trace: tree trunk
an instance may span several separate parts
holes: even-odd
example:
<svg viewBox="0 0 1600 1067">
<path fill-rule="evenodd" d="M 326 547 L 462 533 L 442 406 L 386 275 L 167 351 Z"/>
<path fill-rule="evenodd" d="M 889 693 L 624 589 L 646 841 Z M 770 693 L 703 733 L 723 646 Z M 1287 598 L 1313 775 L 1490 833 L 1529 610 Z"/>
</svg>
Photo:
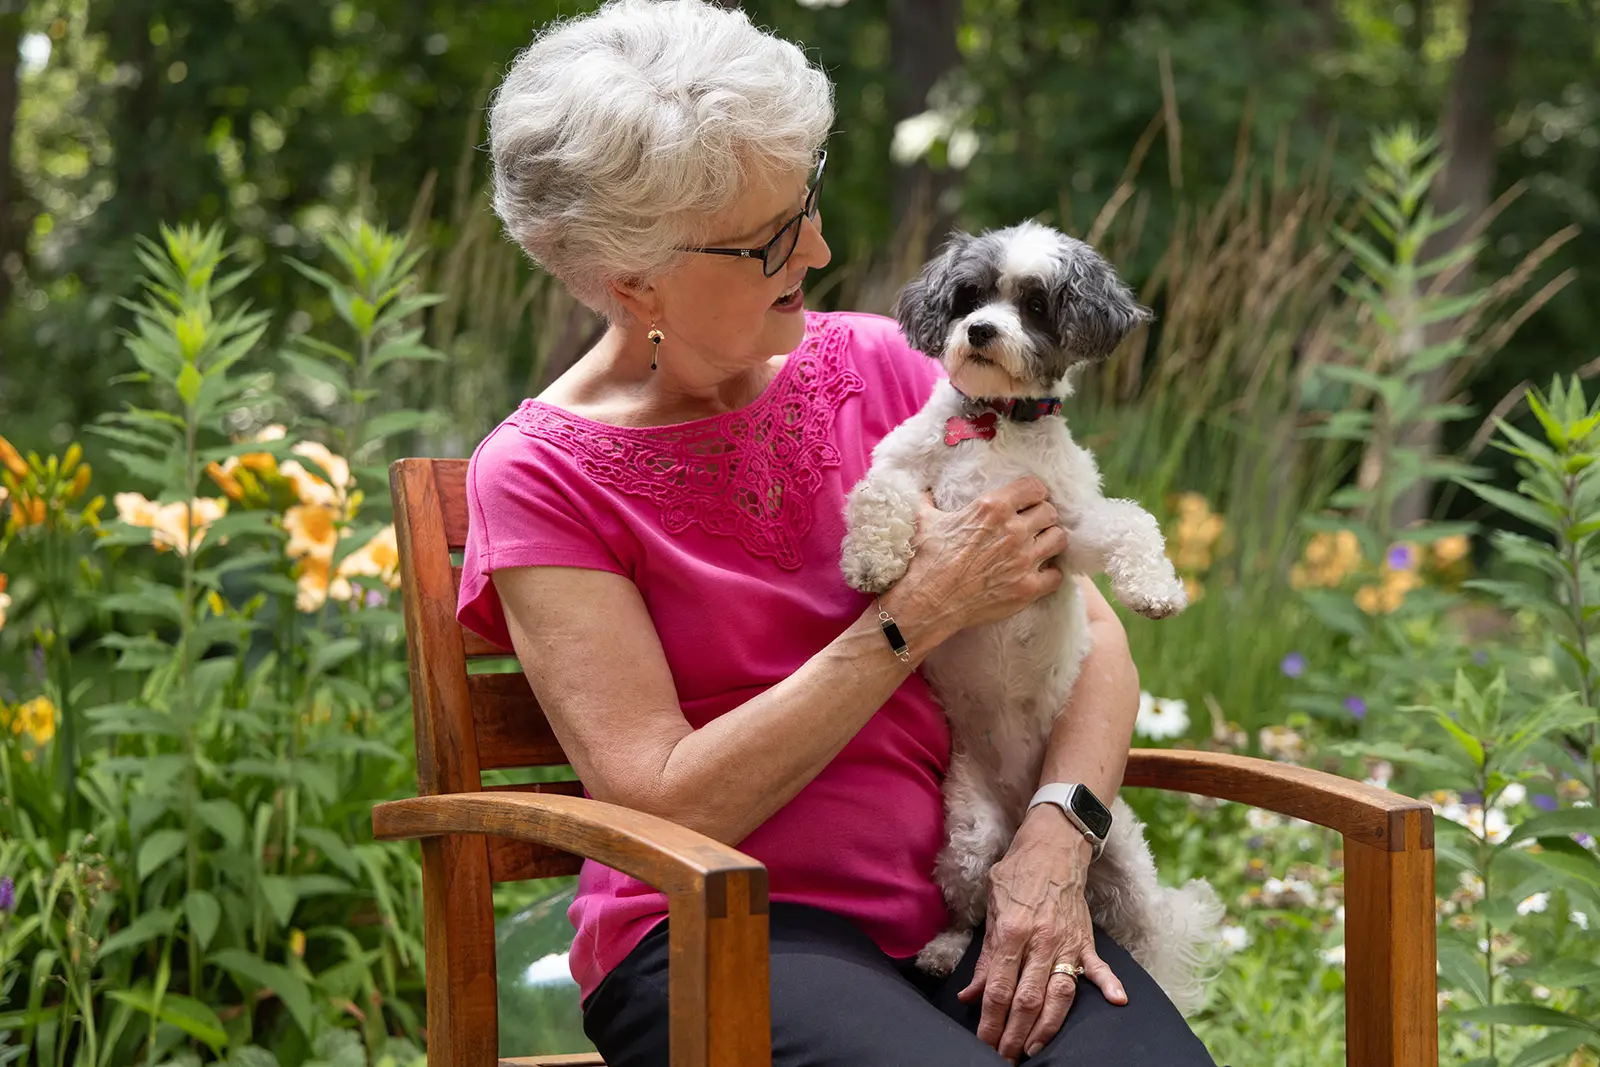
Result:
<svg viewBox="0 0 1600 1067">
<path fill-rule="evenodd" d="M 1512 21 L 1517 0 L 1472 0 L 1466 47 L 1454 73 L 1439 132 L 1441 147 L 1448 158 L 1435 179 L 1431 194 L 1434 211 L 1439 217 L 1460 210 L 1460 217 L 1428 242 L 1419 259 L 1427 263 L 1458 245 L 1471 225 L 1490 206 L 1495 174 L 1496 104 L 1515 50 Z M 1428 515 L 1434 484 L 1424 478 L 1398 497 L 1392 512 L 1393 529 L 1400 530 Z M 1417 451 L 1425 462 L 1440 453 L 1444 428 L 1437 421 L 1411 424 L 1399 444 Z M 1445 366 L 1428 373 L 1423 384 L 1426 404 L 1438 404 L 1450 368 Z M 1459 324 L 1446 320 L 1428 327 L 1425 343 L 1431 345 L 1447 339 Z M 1460 294 L 1477 284 L 1472 270 L 1462 270 L 1447 291 Z"/>
<path fill-rule="evenodd" d="M 894 124 L 927 110 L 929 93 L 942 76 L 959 66 L 960 58 L 956 36 L 961 10 L 960 0 L 888 0 L 891 57 L 890 118 Z M 891 207 L 896 244 L 919 263 L 928 245 L 939 243 L 950 227 L 952 217 L 943 199 L 955 183 L 956 173 L 948 168 L 935 171 L 919 160 L 914 166 L 894 168 Z"/>
<path fill-rule="evenodd" d="M 21 224 L 22 211 L 19 206 L 21 184 L 13 169 L 13 146 L 18 97 L 19 53 L 22 23 L 21 0 L 0 0 L 0 318 L 7 310 L 12 289 L 12 271 L 20 269 L 25 239 Z"/>
</svg>

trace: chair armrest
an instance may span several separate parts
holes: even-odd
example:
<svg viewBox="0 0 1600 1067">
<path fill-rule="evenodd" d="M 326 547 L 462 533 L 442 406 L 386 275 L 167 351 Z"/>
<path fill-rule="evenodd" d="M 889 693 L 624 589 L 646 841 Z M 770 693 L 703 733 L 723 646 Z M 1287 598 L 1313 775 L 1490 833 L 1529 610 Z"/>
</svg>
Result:
<svg viewBox="0 0 1600 1067">
<path fill-rule="evenodd" d="M 444 836 L 466 834 L 500 836 L 549 846 L 594 860 L 662 890 L 668 896 L 670 1035 L 672 1067 L 763 1067 L 770 1065 L 770 1025 L 767 872 L 763 864 L 731 847 L 664 819 L 591 799 L 554 794 L 484 791 L 410 798 L 378 804 L 373 811 L 374 834 L 379 840 L 424 839 L 425 845 Z"/>
<path fill-rule="evenodd" d="M 1256 758 L 1198 750 L 1133 749 L 1129 754 L 1123 785 L 1184 792 L 1233 801 L 1311 822 L 1340 832 L 1345 838 L 1389 852 L 1433 847 L 1433 813 L 1430 805 L 1403 795 L 1318 770 Z"/>
<path fill-rule="evenodd" d="M 1436 935 L 1433 812 L 1429 805 L 1402 795 L 1315 770 L 1259 759 L 1209 751 L 1135 749 L 1130 752 L 1122 784 L 1129 787 L 1151 787 L 1231 800 L 1309 821 L 1340 832 L 1344 837 L 1347 1067 L 1437 1067 Z"/>
</svg>

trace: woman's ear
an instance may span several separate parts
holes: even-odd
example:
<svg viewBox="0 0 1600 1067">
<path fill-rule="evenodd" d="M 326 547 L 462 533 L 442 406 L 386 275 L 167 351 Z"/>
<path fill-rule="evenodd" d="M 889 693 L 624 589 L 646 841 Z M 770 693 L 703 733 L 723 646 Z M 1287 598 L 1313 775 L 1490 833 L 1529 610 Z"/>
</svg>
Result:
<svg viewBox="0 0 1600 1067">
<path fill-rule="evenodd" d="M 608 288 L 611 295 L 639 325 L 646 325 L 658 321 L 662 302 L 660 294 L 653 283 L 634 279 L 623 279 L 610 281 Z"/>
</svg>

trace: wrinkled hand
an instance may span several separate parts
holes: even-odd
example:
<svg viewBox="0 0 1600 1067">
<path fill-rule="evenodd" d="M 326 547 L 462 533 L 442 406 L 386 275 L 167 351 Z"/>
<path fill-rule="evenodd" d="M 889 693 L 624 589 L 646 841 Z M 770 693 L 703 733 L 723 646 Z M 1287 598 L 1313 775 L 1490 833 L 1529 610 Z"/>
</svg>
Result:
<svg viewBox="0 0 1600 1067">
<path fill-rule="evenodd" d="M 1078 981 L 1091 980 L 1112 1004 L 1126 1004 L 1126 993 L 1113 971 L 1095 953 L 1092 927 L 1084 892 L 1091 852 L 1090 844 L 1058 811 L 1043 805 L 1029 813 L 1007 853 L 991 870 L 988 915 L 984 940 L 972 982 L 957 995 L 965 1003 L 982 997 L 982 1010 L 977 1035 L 1008 1059 L 1035 1055 L 1059 1030 L 1075 997 Z M 1084 966 L 1083 978 L 1050 972 L 1059 963 Z"/>
<path fill-rule="evenodd" d="M 1067 549 L 1067 534 L 1058 523 L 1058 512 L 1048 500 L 1046 486 L 1036 478 L 1023 478 L 984 494 L 964 507 L 948 512 L 940 511 L 925 492 L 913 541 L 914 557 L 902 584 L 918 588 L 928 601 L 923 610 L 952 616 L 952 631 L 1009 617 L 1062 585 L 1063 574 L 1051 561 Z"/>
</svg>

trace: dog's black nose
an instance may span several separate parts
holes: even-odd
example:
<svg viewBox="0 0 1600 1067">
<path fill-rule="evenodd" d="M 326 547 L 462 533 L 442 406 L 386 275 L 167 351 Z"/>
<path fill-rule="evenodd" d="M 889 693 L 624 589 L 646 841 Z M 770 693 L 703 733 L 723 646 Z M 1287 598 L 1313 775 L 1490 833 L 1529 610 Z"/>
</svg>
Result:
<svg viewBox="0 0 1600 1067">
<path fill-rule="evenodd" d="M 997 328 L 992 324 L 985 322 L 970 324 L 967 331 L 969 344 L 975 347 L 982 347 L 995 338 L 998 334 Z"/>
</svg>

